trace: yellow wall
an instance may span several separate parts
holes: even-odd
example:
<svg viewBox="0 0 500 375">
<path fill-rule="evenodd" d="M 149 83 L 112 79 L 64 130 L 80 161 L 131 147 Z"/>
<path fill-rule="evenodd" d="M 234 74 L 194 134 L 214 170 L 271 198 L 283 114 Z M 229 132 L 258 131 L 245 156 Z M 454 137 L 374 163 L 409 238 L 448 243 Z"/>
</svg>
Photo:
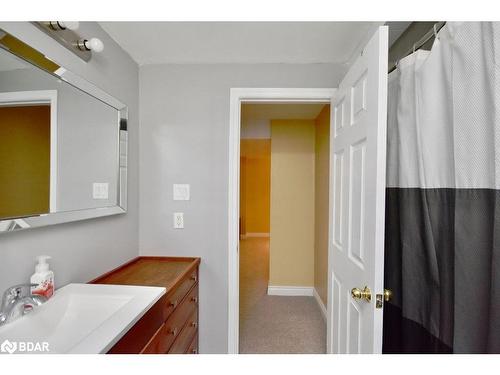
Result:
<svg viewBox="0 0 500 375">
<path fill-rule="evenodd" d="M 330 112 L 330 106 L 326 105 L 318 116 L 315 121 L 315 204 L 315 243 L 314 256 L 315 260 L 314 275 L 314 286 L 326 307 L 327 303 L 328 263 L 328 241 L 329 199 L 329 148 Z"/>
<path fill-rule="evenodd" d="M 24 106 L 12 107 L 0 106 L 0 218 L 29 216 L 49 212 L 50 192 L 50 106 Z"/>
<path fill-rule="evenodd" d="M 271 139 L 241 139 L 240 180 L 240 222 L 242 234 L 253 233 L 269 233 L 270 229 L 270 163 Z"/>
<path fill-rule="evenodd" d="M 314 175 L 315 153 L 315 120 L 271 120 L 271 221 L 270 244 L 270 275 L 269 286 L 314 286 Z"/>
</svg>

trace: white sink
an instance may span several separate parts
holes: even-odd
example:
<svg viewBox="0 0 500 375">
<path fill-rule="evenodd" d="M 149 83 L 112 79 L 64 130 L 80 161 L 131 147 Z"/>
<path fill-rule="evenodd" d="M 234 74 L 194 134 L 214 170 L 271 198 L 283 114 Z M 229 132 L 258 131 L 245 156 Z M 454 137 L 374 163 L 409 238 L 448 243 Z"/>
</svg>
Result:
<svg viewBox="0 0 500 375">
<path fill-rule="evenodd" d="M 44 304 L 36 308 L 30 313 L 19 319 L 0 327 L 0 344 L 6 340 L 17 343 L 19 349 L 19 342 L 48 343 L 48 353 L 105 353 L 123 336 L 166 291 L 165 288 L 157 287 L 110 285 L 88 284 L 69 284 L 57 290 L 54 296 Z"/>
</svg>

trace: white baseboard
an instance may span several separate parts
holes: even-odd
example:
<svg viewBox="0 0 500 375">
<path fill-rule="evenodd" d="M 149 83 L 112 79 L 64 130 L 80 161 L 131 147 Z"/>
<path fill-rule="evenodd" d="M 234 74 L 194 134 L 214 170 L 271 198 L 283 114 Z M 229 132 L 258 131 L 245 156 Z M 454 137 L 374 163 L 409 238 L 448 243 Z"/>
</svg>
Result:
<svg viewBox="0 0 500 375">
<path fill-rule="evenodd" d="M 268 295 L 285 296 L 313 296 L 314 287 L 294 286 L 273 286 L 269 285 L 267 293 Z"/>
<path fill-rule="evenodd" d="M 245 234 L 246 238 L 255 237 L 261 237 L 265 238 L 270 237 L 270 233 L 249 233 L 251 232 Z"/>
<path fill-rule="evenodd" d="M 318 305 L 321 311 L 323 318 L 326 323 L 327 320 L 327 310 L 321 298 L 317 292 L 317 291 L 314 287 L 313 294 Z"/>
</svg>

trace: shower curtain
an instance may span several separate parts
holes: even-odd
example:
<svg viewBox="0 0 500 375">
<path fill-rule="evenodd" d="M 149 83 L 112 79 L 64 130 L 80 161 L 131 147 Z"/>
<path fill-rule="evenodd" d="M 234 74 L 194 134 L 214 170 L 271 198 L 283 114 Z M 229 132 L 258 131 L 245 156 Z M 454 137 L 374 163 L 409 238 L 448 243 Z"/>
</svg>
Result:
<svg viewBox="0 0 500 375">
<path fill-rule="evenodd" d="M 438 34 L 431 51 L 417 51 L 400 61 L 397 68 L 389 77 L 385 261 L 385 287 L 393 291 L 393 299 L 384 306 L 384 331 L 383 352 L 388 353 L 500 353 L 500 23 L 490 22 L 447 23 Z"/>
</svg>

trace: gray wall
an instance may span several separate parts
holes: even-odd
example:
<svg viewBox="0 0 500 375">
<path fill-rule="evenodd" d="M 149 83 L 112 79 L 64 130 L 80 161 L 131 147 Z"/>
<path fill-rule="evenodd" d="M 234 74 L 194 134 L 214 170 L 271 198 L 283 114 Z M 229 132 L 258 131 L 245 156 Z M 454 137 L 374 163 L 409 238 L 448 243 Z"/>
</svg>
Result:
<svg viewBox="0 0 500 375">
<path fill-rule="evenodd" d="M 345 68 L 327 64 L 288 65 L 284 64 L 238 65 L 213 64 L 209 65 L 153 65 L 140 67 L 140 161 L 140 255 L 200 256 L 202 260 L 200 278 L 200 353 L 227 353 L 228 285 L 227 281 L 228 255 L 227 239 L 228 183 L 229 96 L 231 87 L 337 87 Z M 174 201 L 172 197 L 172 183 L 191 183 L 191 201 Z M 184 212 L 185 230 L 172 229 L 172 212 Z"/>
<path fill-rule="evenodd" d="M 138 254 L 138 84 L 138 66 L 96 23 L 81 23 L 80 34 L 87 36 L 95 36 L 101 38 L 106 46 L 103 53 L 94 55 L 93 59 L 87 64 L 27 22 L 0 22 L 0 27 L 51 57 L 60 64 L 98 86 L 129 106 L 129 157 L 128 214 L 41 228 L 0 235 L 0 291 L 16 283 L 27 282 L 34 269 L 36 255 L 47 254 L 52 256 L 51 264 L 55 274 L 56 286 L 61 286 L 70 282 L 84 282 L 130 259 Z"/>
</svg>

